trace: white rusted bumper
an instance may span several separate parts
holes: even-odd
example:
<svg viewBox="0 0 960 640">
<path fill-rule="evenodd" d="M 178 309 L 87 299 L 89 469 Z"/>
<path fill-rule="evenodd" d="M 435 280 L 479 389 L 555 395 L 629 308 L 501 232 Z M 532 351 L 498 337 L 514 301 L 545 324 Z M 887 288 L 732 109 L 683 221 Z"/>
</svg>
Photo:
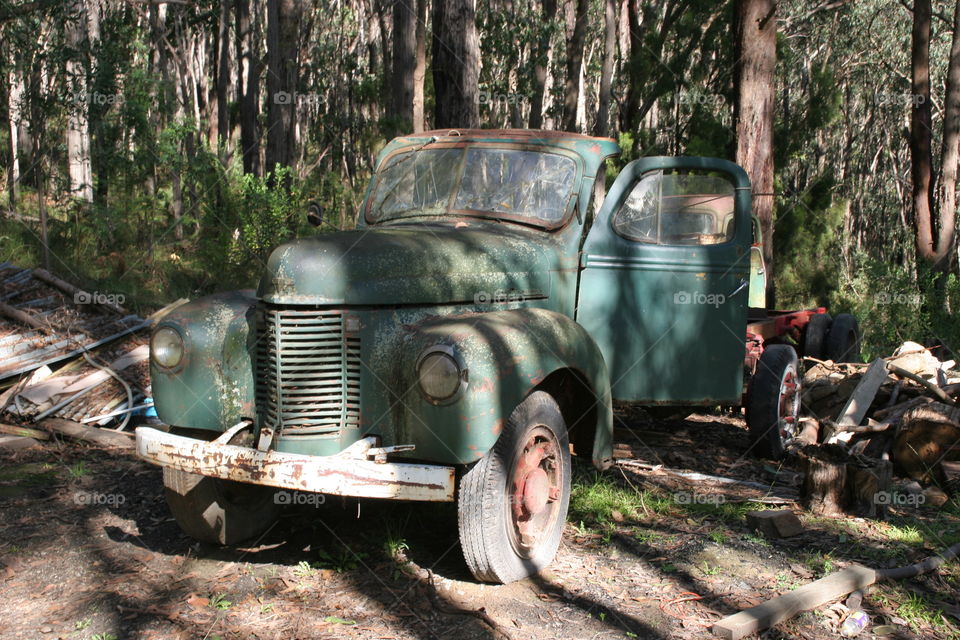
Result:
<svg viewBox="0 0 960 640">
<path fill-rule="evenodd" d="M 454 499 L 455 476 L 453 467 L 402 463 L 378 462 L 367 459 L 376 450 L 371 439 L 362 440 L 334 456 L 314 456 L 281 452 L 227 444 L 220 439 L 211 442 L 170 434 L 150 427 L 138 427 L 136 431 L 136 446 L 138 456 L 152 463 L 191 473 L 240 482 L 294 490 L 334 495 L 421 501 L 450 501 Z"/>
</svg>

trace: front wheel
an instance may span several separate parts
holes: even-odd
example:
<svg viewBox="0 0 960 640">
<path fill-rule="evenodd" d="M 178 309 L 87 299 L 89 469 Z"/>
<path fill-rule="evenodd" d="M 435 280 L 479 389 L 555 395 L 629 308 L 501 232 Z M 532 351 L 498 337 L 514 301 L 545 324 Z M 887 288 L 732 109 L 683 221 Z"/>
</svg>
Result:
<svg viewBox="0 0 960 640">
<path fill-rule="evenodd" d="M 790 345 L 771 345 L 765 348 L 757 365 L 757 370 L 750 383 L 746 417 L 755 452 L 758 456 L 778 459 L 783 456 L 788 443 L 796 437 L 800 403 L 800 379 L 798 371 L 798 359 L 795 350 Z"/>
<path fill-rule="evenodd" d="M 458 504 L 459 534 L 465 560 L 475 578 L 485 582 L 508 583 L 537 573 L 550 564 L 559 546 L 569 504 L 571 473 L 571 463 L 566 425 L 556 401 L 546 392 L 533 393 L 513 411 L 492 450 L 466 473 L 460 481 Z"/>
<path fill-rule="evenodd" d="M 163 478 L 167 503 L 176 521 L 183 531 L 196 540 L 213 544 L 230 545 L 252 538 L 266 531 L 275 521 L 281 508 L 275 500 L 275 489 L 268 487 L 251 485 L 194 474 L 163 467 Z"/>
</svg>

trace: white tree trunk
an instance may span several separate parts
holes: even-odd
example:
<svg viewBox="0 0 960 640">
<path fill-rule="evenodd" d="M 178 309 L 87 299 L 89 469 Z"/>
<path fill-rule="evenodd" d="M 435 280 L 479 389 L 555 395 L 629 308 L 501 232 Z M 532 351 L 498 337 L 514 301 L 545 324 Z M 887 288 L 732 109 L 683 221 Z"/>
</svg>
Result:
<svg viewBox="0 0 960 640">
<path fill-rule="evenodd" d="M 9 197 L 11 204 L 15 203 L 19 196 L 20 171 L 19 156 L 19 136 L 22 118 L 21 111 L 21 102 L 24 89 L 22 76 L 13 72 L 8 72 L 9 83 L 8 102 L 10 147 L 12 154 L 8 187 L 10 192 Z"/>
</svg>

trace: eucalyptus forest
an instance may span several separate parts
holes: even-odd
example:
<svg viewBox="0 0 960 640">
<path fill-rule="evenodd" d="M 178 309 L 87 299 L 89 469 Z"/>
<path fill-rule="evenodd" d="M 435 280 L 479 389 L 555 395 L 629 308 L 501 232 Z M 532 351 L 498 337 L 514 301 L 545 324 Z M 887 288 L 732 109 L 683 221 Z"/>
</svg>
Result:
<svg viewBox="0 0 960 640">
<path fill-rule="evenodd" d="M 304 205 L 316 200 L 336 227 L 352 227 L 379 149 L 395 135 L 444 127 L 555 129 L 616 138 L 623 154 L 607 163 L 608 183 L 629 160 L 652 155 L 703 155 L 737 160 L 751 174 L 756 212 L 765 223 L 766 257 L 776 276 L 771 291 L 779 308 L 821 304 L 860 315 L 867 350 L 886 351 L 907 338 L 955 343 L 960 334 L 949 319 L 958 299 L 955 220 L 960 104 L 960 4 L 934 0 L 541 0 L 309 0 L 10 0 L 0 5 L 1 203 L 0 260 L 48 267 L 77 281 L 124 293 L 135 305 L 157 304 L 174 294 L 190 296 L 254 282 L 264 256 L 278 242 L 306 231 Z"/>
</svg>

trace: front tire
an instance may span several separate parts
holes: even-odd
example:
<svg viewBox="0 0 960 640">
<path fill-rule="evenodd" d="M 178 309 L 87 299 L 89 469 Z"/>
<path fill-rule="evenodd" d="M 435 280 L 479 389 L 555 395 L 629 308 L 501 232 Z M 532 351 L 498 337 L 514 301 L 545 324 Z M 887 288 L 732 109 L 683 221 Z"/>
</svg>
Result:
<svg viewBox="0 0 960 640">
<path fill-rule="evenodd" d="M 187 535 L 202 542 L 224 545 L 231 545 L 254 537 L 264 532 L 276 521 L 280 508 L 274 498 L 276 492 L 273 488 L 218 479 L 164 467 L 163 478 L 167 503 L 177 523 Z"/>
<path fill-rule="evenodd" d="M 491 451 L 465 474 L 460 482 L 458 504 L 459 535 L 465 560 L 475 578 L 484 582 L 507 583 L 536 574 L 552 562 L 560 543 L 570 499 L 571 462 L 566 424 L 555 400 L 547 393 L 540 391 L 533 393 L 512 412 L 500 436 Z"/>
<path fill-rule="evenodd" d="M 750 384 L 747 412 L 747 423 L 753 443 L 753 449 L 757 456 L 777 459 L 783 457 L 787 444 L 797 436 L 800 401 L 800 380 L 797 354 L 790 345 L 771 345 L 766 347 L 757 365 L 757 370 Z"/>
</svg>

